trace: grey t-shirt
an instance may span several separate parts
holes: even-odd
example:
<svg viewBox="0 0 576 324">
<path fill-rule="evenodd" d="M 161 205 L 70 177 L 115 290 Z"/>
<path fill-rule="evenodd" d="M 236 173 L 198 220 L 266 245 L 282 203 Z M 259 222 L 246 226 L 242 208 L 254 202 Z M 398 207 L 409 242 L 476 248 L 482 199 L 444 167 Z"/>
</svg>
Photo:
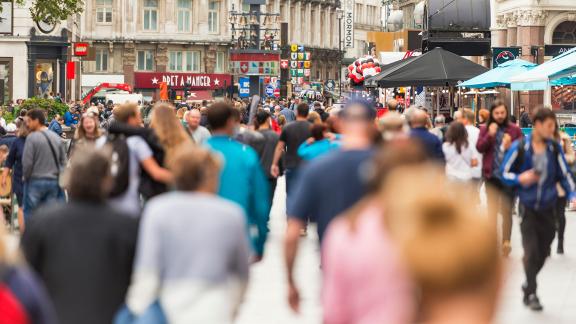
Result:
<svg viewBox="0 0 576 324">
<path fill-rule="evenodd" d="M 59 173 L 64 170 L 66 163 L 66 155 L 64 143 L 60 137 L 54 132 L 47 130 L 33 132 L 27 136 L 24 148 L 22 161 L 23 165 L 23 176 L 25 180 L 36 178 L 53 179 L 58 179 Z M 54 150 L 53 154 L 48 141 L 49 140 Z M 57 157 L 55 162 L 54 153 Z"/>
<path fill-rule="evenodd" d="M 109 204 L 121 211 L 129 214 L 133 216 L 139 216 L 141 209 L 141 203 L 139 195 L 139 191 L 141 167 L 141 162 L 152 157 L 152 151 L 146 142 L 140 136 L 132 136 L 127 138 L 126 142 L 130 153 L 130 157 L 129 166 L 130 166 L 129 175 L 130 179 L 128 188 L 124 194 L 109 200 Z M 97 142 L 97 146 L 100 147 L 106 143 L 106 138 L 102 137 Z"/>
<path fill-rule="evenodd" d="M 194 131 L 189 130 L 190 133 L 195 143 L 199 145 L 203 145 L 207 139 L 208 140 L 211 136 L 210 132 L 206 127 L 202 126 L 198 126 L 198 128 Z"/>
</svg>

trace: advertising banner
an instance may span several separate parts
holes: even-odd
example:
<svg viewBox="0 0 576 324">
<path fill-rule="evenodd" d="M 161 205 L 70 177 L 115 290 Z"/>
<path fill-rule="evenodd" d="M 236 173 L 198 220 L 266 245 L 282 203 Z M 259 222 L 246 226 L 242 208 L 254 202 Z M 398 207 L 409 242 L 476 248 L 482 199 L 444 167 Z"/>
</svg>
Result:
<svg viewBox="0 0 576 324">
<path fill-rule="evenodd" d="M 344 19 L 343 17 L 344 23 L 344 48 L 354 48 L 354 14 L 355 0 L 343 0 L 342 3 L 344 11 Z"/>
</svg>

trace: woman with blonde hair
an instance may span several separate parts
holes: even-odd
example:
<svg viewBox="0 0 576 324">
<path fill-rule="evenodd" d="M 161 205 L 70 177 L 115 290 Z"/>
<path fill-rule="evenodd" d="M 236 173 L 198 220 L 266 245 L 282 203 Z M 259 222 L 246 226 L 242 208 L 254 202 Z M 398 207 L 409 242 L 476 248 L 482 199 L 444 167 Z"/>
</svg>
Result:
<svg viewBox="0 0 576 324">
<path fill-rule="evenodd" d="M 165 103 L 159 103 L 154 106 L 150 126 L 163 149 L 165 154 L 163 161 L 158 161 L 163 165 L 167 165 L 166 161 L 169 161 L 179 148 L 183 145 L 192 144 L 192 140 L 183 127 L 179 119 L 174 113 L 174 107 Z"/>
<path fill-rule="evenodd" d="M 320 114 L 319 114 L 315 111 L 313 111 L 308 114 L 308 120 L 311 124 L 315 125 L 322 124 L 322 120 Z"/>
<path fill-rule="evenodd" d="M 386 227 L 391 239 L 397 246 L 410 276 L 420 293 L 420 308 L 417 316 L 418 322 L 433 324 L 457 323 L 480 324 L 493 323 L 501 285 L 502 269 L 496 230 L 489 219 L 476 208 L 470 208 L 470 203 L 475 201 L 476 189 L 468 184 L 450 181 L 437 166 L 428 165 L 417 167 L 402 167 L 392 172 L 379 196 L 385 210 L 384 216 Z"/>
</svg>

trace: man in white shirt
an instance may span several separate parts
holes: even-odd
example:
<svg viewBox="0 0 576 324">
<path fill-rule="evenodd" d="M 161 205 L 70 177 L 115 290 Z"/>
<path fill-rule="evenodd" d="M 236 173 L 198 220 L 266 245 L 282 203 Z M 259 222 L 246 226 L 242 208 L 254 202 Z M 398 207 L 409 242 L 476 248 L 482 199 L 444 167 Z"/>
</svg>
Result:
<svg viewBox="0 0 576 324">
<path fill-rule="evenodd" d="M 186 112 L 184 116 L 187 124 L 189 133 L 192 137 L 195 143 L 199 145 L 203 145 L 205 141 L 211 137 L 210 131 L 204 126 L 200 125 L 201 117 L 201 112 L 197 109 L 193 109 Z"/>
<path fill-rule="evenodd" d="M 475 125 L 475 115 L 473 111 L 469 108 L 465 108 L 458 111 L 454 115 L 454 119 L 464 125 L 468 134 L 468 141 L 471 148 L 473 152 L 473 157 L 478 160 L 478 165 L 472 169 L 472 176 L 474 180 L 480 180 L 482 175 L 482 155 L 477 151 L 476 146 L 479 136 L 480 131 Z"/>
</svg>

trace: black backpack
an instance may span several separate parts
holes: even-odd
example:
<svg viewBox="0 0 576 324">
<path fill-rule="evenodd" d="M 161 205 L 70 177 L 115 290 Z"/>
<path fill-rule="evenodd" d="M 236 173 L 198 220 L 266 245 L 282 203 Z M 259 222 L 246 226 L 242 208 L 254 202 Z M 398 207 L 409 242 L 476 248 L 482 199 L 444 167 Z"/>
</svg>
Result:
<svg viewBox="0 0 576 324">
<path fill-rule="evenodd" d="M 129 186 L 130 178 L 130 153 L 125 136 L 120 134 L 109 134 L 107 141 L 112 150 L 110 165 L 111 169 L 111 174 L 113 178 L 113 185 L 109 197 L 114 198 L 126 192 Z"/>
</svg>

